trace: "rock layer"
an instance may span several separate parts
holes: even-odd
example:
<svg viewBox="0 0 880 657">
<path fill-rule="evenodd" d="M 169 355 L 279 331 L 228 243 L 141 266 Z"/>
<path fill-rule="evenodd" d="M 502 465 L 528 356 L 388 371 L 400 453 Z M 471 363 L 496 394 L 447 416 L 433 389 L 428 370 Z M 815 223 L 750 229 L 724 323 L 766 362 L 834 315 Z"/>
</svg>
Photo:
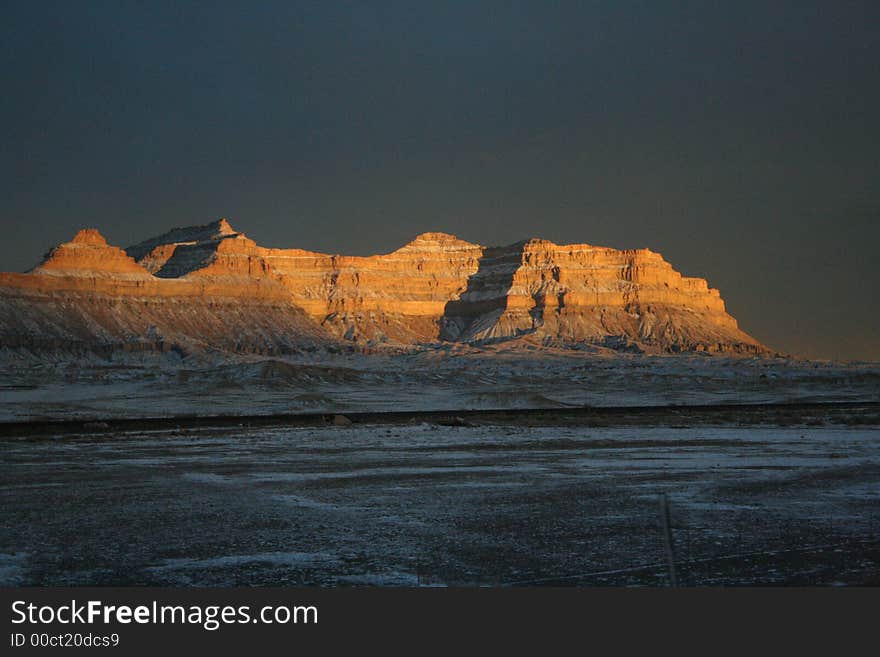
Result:
<svg viewBox="0 0 880 657">
<path fill-rule="evenodd" d="M 96 230 L 81 230 L 73 240 L 56 248 L 29 274 L 0 274 L 0 299 L 5 315 L 31 318 L 26 322 L 0 321 L 0 337 L 7 346 L 48 335 L 56 342 L 73 335 L 78 342 L 138 341 L 158 334 L 188 345 L 229 350 L 288 350 L 303 342 L 389 344 L 401 345 L 512 340 L 514 344 L 580 347 L 585 345 L 647 351 L 691 351 L 765 353 L 765 348 L 737 327 L 719 294 L 702 279 L 682 276 L 658 254 L 647 249 L 619 250 L 585 244 L 560 245 L 537 238 L 503 247 L 483 247 L 444 233 L 425 233 L 390 254 L 365 257 L 331 255 L 296 249 L 263 248 L 222 220 L 207 225 L 176 229 L 123 250 L 110 246 Z M 214 312 L 220 308 L 237 309 L 241 318 Z"/>
</svg>

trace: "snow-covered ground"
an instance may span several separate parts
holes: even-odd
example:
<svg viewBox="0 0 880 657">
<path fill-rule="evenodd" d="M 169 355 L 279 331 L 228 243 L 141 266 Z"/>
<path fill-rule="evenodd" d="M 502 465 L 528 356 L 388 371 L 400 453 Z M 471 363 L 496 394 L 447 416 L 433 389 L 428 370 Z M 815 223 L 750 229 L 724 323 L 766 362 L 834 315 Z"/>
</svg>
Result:
<svg viewBox="0 0 880 657">
<path fill-rule="evenodd" d="M 110 420 L 81 435 L 70 424 L 53 437 L 7 425 L 0 444 L 4 477 L 0 485 L 0 583 L 46 585 L 85 584 L 229 585 L 664 584 L 667 578 L 657 500 L 664 493 L 671 503 L 679 576 L 683 584 L 823 584 L 880 582 L 880 365 L 700 356 L 652 356 L 506 348 L 430 348 L 395 354 L 308 354 L 286 359 L 148 353 L 54 358 L 0 349 L 0 422 L 84 418 Z M 299 426 L 289 419 L 260 427 L 187 423 L 114 424 L 114 418 L 275 414 L 322 412 L 340 413 L 471 409 L 510 409 L 448 427 L 438 416 L 371 416 L 347 427 Z M 583 412 L 520 413 L 515 409 L 773 403 L 813 404 L 755 413 L 728 409 L 628 411 L 592 419 Z M 861 407 L 824 402 L 865 402 Z"/>
<path fill-rule="evenodd" d="M 291 359 L 197 357 L 182 359 L 172 354 L 119 354 L 112 359 L 59 357 L 55 359 L 0 351 L 0 421 L 17 420 L 165 416 L 184 414 L 216 415 L 403 410 L 515 408 L 545 408 L 588 405 L 601 406 L 880 400 L 880 363 L 842 364 L 775 359 L 698 356 L 655 356 L 583 353 L 565 351 L 467 347 L 452 349 L 431 349 L 396 355 L 312 355 Z"/>
<path fill-rule="evenodd" d="M 880 570 L 880 428 L 875 423 L 843 427 L 811 417 L 788 426 L 689 426 L 685 415 L 680 426 L 524 426 L 520 423 L 459 427 L 417 424 L 142 431 L 2 439 L 4 479 L 0 489 L 0 575 L 9 584 L 295 585 L 369 585 L 666 584 L 666 571 L 658 506 L 661 493 L 670 500 L 679 579 L 685 584 L 821 584 L 878 582 Z"/>
</svg>

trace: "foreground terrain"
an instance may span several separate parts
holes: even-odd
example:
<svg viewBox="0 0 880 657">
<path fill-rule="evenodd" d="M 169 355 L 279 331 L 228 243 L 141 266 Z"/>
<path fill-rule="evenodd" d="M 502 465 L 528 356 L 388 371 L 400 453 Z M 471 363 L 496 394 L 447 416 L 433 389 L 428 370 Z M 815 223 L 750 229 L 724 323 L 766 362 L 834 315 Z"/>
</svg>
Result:
<svg viewBox="0 0 880 657">
<path fill-rule="evenodd" d="M 880 401 L 880 363 L 840 364 L 777 358 L 752 358 L 699 355 L 656 355 L 584 352 L 503 344 L 481 346 L 427 347 L 400 353 L 319 353 L 284 359 L 257 356 L 193 355 L 183 358 L 175 354 L 118 353 L 106 358 L 55 353 L 34 355 L 24 350 L 0 350 L 0 421 L 20 421 L 197 415 L 202 416 L 436 410 L 551 408 L 736 403 L 808 403 L 822 401 Z"/>
<path fill-rule="evenodd" d="M 5 477 L 0 490 L 0 576 L 5 584 L 22 585 L 564 585 L 666 585 L 668 581 L 658 500 L 668 495 L 678 578 L 683 585 L 855 585 L 880 583 L 880 407 L 876 401 L 665 409 L 470 413 L 465 417 L 417 413 L 359 417 L 349 426 L 323 425 L 321 417 L 163 421 L 96 424 L 7 425 L 0 440 Z"/>
</svg>

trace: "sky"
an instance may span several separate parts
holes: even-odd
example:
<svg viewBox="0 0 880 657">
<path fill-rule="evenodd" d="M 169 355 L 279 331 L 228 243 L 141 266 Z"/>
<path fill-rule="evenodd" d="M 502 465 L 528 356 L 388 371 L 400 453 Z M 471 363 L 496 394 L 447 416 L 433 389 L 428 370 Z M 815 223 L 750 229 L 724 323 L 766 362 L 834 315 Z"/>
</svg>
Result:
<svg viewBox="0 0 880 657">
<path fill-rule="evenodd" d="M 880 214 L 880 2 L 730 1 L 428 2 L 180 2 L 2 0 L 0 28 L 0 223 L 0 271 L 24 271 L 81 227 L 96 227 L 113 243 L 124 247 L 170 228 L 226 218 L 261 245 L 364 255 L 391 251 L 424 231 L 445 231 L 484 245 L 508 244 L 528 237 L 659 251 L 683 274 L 708 278 L 744 330 L 779 351 L 814 358 L 880 360 L 879 268 Z"/>
</svg>

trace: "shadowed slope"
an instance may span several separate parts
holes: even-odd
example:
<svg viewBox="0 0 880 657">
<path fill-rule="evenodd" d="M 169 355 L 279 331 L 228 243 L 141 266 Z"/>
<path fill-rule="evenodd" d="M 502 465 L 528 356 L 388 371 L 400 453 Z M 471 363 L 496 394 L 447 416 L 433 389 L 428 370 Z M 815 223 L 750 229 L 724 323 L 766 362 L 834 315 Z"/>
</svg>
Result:
<svg viewBox="0 0 880 657">
<path fill-rule="evenodd" d="M 534 329 L 523 327 L 522 331 L 507 325 L 503 320 L 508 304 L 508 298 L 517 270 L 521 265 L 524 242 L 505 247 L 486 248 L 479 259 L 477 271 L 468 278 L 466 288 L 459 298 L 449 301 L 440 320 L 440 340 L 466 342 L 496 337 L 510 337 Z"/>
</svg>

